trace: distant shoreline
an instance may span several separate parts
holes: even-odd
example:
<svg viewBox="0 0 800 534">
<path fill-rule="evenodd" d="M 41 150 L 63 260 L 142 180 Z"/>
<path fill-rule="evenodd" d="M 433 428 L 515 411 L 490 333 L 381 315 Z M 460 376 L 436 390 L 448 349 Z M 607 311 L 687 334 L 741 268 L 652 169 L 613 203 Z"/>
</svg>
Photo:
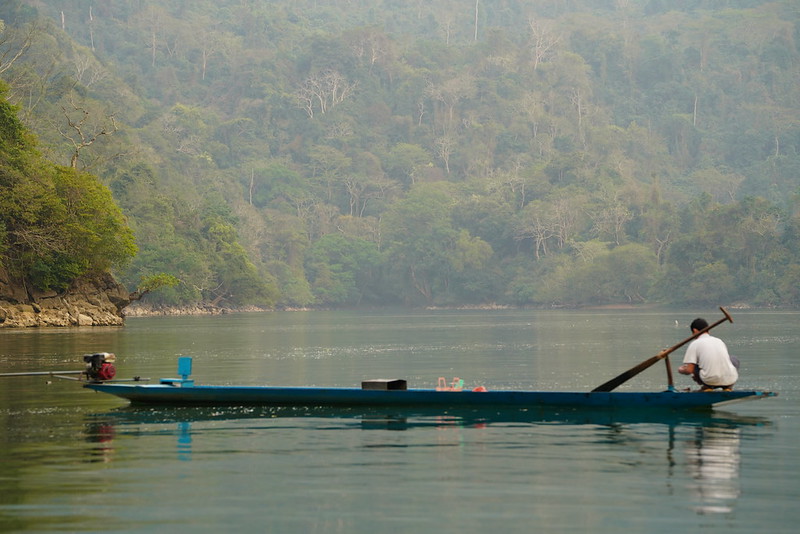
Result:
<svg viewBox="0 0 800 534">
<path fill-rule="evenodd" d="M 201 316 L 261 312 L 333 311 L 329 308 L 303 307 L 295 308 L 271 308 L 255 306 L 227 307 L 214 306 L 207 304 L 201 304 L 186 306 L 150 306 L 137 304 L 125 308 L 124 312 L 125 318 L 140 317 L 179 316 Z M 652 303 L 643 304 L 613 304 L 570 307 L 564 306 L 539 307 L 494 304 L 451 306 L 420 306 L 406 308 L 434 311 L 445 311 L 470 310 L 481 311 L 504 310 L 546 310 L 621 311 L 667 309 L 667 305 Z M 737 303 L 723 307 L 734 310 L 743 310 L 762 309 L 743 303 Z M 344 308 L 340 310 L 365 309 L 376 309 L 393 308 L 399 306 L 373 306 L 361 308 Z"/>
</svg>

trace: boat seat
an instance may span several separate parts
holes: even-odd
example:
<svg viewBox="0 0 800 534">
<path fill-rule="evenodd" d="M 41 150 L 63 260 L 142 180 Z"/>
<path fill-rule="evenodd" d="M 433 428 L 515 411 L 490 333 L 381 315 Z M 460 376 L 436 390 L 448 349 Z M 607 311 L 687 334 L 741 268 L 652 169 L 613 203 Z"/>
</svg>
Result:
<svg viewBox="0 0 800 534">
<path fill-rule="evenodd" d="M 192 371 L 192 358 L 183 356 L 178 358 L 178 373 L 182 378 L 162 378 L 159 383 L 166 385 L 171 385 L 175 387 L 190 387 L 194 386 L 194 380 L 189 378 Z"/>
</svg>

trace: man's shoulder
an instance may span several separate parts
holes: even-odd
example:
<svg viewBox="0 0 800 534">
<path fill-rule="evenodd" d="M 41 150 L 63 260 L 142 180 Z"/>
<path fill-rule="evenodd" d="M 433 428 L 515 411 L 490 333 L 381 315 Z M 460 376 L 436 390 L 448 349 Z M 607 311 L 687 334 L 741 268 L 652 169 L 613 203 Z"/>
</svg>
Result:
<svg viewBox="0 0 800 534">
<path fill-rule="evenodd" d="M 716 342 L 721 341 L 721 339 L 710 334 L 706 333 L 704 333 L 694 340 L 693 342 Z"/>
<path fill-rule="evenodd" d="M 695 340 L 697 350 L 707 350 L 720 351 L 727 347 L 722 339 L 709 335 L 705 335 L 700 337 Z"/>
</svg>

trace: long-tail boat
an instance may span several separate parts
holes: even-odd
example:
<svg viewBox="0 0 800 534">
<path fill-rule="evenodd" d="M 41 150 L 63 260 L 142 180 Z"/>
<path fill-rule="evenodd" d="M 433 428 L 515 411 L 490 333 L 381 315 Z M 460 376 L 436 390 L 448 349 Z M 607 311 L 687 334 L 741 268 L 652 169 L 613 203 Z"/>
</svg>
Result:
<svg viewBox="0 0 800 534">
<path fill-rule="evenodd" d="M 197 385 L 191 377 L 192 357 L 179 357 L 178 362 L 178 378 L 163 378 L 157 383 L 98 381 L 85 383 L 85 388 L 123 398 L 136 405 L 188 406 L 375 407 L 458 409 L 456 408 L 508 408 L 533 409 L 542 407 L 636 409 L 703 410 L 739 402 L 775 396 L 773 392 L 750 390 L 688 392 L 672 389 L 656 392 L 615 392 L 609 391 L 575 392 L 509 390 L 463 389 L 459 378 L 436 388 L 424 389 L 408 388 L 406 379 L 379 379 L 362 381 L 361 387 L 302 387 Z"/>
<path fill-rule="evenodd" d="M 448 384 L 442 377 L 438 387 L 426 389 L 408 388 L 405 379 L 379 379 L 362 381 L 361 387 L 303 387 L 199 385 L 191 378 L 192 357 L 184 356 L 178 358 L 178 378 L 163 378 L 157 383 L 151 384 L 136 378 L 124 380 L 115 380 L 114 355 L 109 353 L 97 353 L 84 356 L 86 371 L 10 373 L 1 376 L 44 374 L 67 378 L 66 374 L 80 374 L 86 379 L 85 388 L 123 398 L 136 405 L 189 406 L 265 406 L 288 407 L 377 407 L 448 409 L 516 408 L 521 409 L 555 408 L 626 409 L 709 410 L 734 403 L 777 396 L 773 391 L 714 389 L 702 391 L 678 391 L 674 386 L 668 354 L 725 321 L 733 322 L 731 315 L 722 307 L 723 318 L 672 347 L 661 352 L 588 392 L 497 390 L 490 391 L 483 387 L 465 390 L 459 378 Z M 618 386 L 663 359 L 666 364 L 669 385 L 665 391 L 648 392 L 614 391 Z"/>
</svg>

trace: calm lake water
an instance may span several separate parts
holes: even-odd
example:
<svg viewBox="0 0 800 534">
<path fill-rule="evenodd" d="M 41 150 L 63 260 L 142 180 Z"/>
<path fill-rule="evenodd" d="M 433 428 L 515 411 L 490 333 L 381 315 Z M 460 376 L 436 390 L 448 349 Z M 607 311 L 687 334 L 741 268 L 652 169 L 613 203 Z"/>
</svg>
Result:
<svg viewBox="0 0 800 534">
<path fill-rule="evenodd" d="M 113 397 L 84 390 L 74 382 L 42 377 L 0 378 L 0 532 L 254 532 L 297 533 L 426 532 L 796 532 L 800 517 L 800 313 L 733 312 L 735 324 L 722 324 L 715 331 L 742 361 L 739 388 L 777 390 L 778 398 L 734 405 L 710 415 L 666 419 L 606 414 L 517 412 L 436 414 L 346 410 L 210 409 L 132 409 Z M 118 377 L 174 377 L 178 355 L 194 356 L 194 379 L 201 383 L 352 386 L 367 378 L 407 378 L 410 387 L 434 387 L 439 376 L 464 378 L 465 387 L 586 391 L 690 335 L 687 324 L 699 314 L 714 322 L 722 316 L 720 311 L 419 311 L 258 313 L 208 317 L 130 318 L 125 327 L 0 331 L 0 372 L 82 369 L 82 354 L 103 351 L 116 353 Z M 665 365 L 655 365 L 619 390 L 660 390 L 666 386 Z M 677 374 L 676 386 L 689 387 L 690 380 Z M 671 357 L 675 369 L 683 356 L 682 348 Z"/>
</svg>

